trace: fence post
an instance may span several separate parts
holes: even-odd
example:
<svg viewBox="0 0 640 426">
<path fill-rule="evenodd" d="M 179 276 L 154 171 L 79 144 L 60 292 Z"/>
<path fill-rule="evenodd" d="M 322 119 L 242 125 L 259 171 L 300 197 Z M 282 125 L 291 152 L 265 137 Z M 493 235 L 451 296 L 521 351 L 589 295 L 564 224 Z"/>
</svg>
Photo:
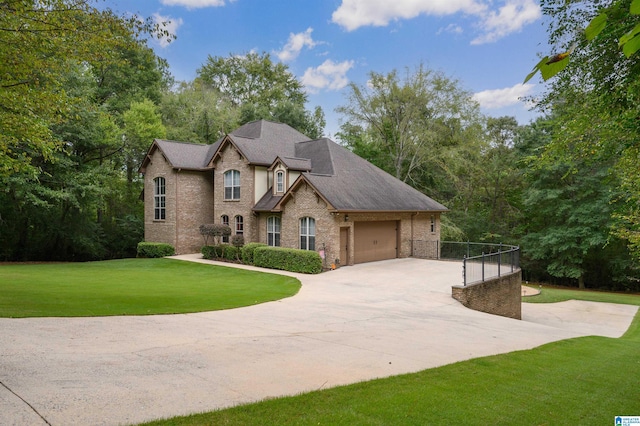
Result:
<svg viewBox="0 0 640 426">
<path fill-rule="evenodd" d="M 501 242 L 499 246 L 498 257 L 498 277 L 502 276 L 501 275 L 501 264 L 502 248 L 502 244 Z"/>
<path fill-rule="evenodd" d="M 468 239 L 467 244 L 467 254 L 466 256 L 467 258 L 470 257 L 470 242 Z"/>
<path fill-rule="evenodd" d="M 482 282 L 486 281 L 485 280 L 485 254 L 486 253 L 482 252 L 481 273 Z"/>
<path fill-rule="evenodd" d="M 436 251 L 437 249 L 436 255 L 436 259 L 439 260 L 440 258 L 440 240 L 437 240 L 436 243 Z"/>
<path fill-rule="evenodd" d="M 463 255 L 463 266 L 462 270 L 463 280 L 463 286 L 466 286 L 466 256 Z"/>
<path fill-rule="evenodd" d="M 511 261 L 510 259 L 511 267 L 511 272 L 514 272 L 514 265 L 515 249 L 512 249 L 511 252 Z"/>
</svg>

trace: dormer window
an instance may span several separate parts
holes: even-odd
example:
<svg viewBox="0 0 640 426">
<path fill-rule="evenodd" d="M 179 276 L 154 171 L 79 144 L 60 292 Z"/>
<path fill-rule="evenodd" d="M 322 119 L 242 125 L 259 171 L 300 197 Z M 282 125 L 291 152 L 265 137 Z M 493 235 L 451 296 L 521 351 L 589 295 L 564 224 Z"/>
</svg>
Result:
<svg viewBox="0 0 640 426">
<path fill-rule="evenodd" d="M 280 171 L 276 172 L 276 193 L 280 193 L 284 192 L 284 173 L 281 169 Z"/>
</svg>

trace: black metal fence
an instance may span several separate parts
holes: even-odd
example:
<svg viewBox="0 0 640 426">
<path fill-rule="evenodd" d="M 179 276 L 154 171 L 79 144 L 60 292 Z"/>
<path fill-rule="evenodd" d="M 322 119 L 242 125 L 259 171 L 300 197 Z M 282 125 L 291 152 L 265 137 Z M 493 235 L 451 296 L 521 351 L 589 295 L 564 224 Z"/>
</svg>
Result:
<svg viewBox="0 0 640 426">
<path fill-rule="evenodd" d="M 518 246 L 499 244 L 464 242 L 432 241 L 413 240 L 412 245 L 412 253 L 414 257 L 429 259 L 461 260 L 463 264 L 463 285 L 480 282 L 514 272 L 520 269 L 520 250 Z"/>
</svg>

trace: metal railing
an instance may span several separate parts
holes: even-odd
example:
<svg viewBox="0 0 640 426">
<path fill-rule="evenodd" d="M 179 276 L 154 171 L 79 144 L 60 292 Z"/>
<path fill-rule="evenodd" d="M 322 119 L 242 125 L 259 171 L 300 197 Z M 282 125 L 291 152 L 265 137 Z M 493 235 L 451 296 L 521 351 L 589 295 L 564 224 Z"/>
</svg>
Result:
<svg viewBox="0 0 640 426">
<path fill-rule="evenodd" d="M 515 272 L 520 269 L 520 250 L 518 246 L 499 244 L 464 242 L 436 241 L 429 241 L 413 240 L 412 245 L 412 251 L 414 258 L 462 260 L 463 264 L 463 282 L 465 286 L 472 283 L 481 282 L 507 274 Z"/>
</svg>

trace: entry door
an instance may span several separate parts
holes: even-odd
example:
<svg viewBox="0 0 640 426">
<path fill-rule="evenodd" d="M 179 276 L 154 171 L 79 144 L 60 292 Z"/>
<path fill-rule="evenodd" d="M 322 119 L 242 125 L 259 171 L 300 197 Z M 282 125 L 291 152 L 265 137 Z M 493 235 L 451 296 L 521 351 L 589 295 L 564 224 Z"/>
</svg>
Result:
<svg viewBox="0 0 640 426">
<path fill-rule="evenodd" d="M 378 221 L 374 222 L 354 222 L 354 249 L 355 263 L 361 263 L 396 258 L 397 256 L 397 221 Z"/>
<path fill-rule="evenodd" d="M 341 266 L 348 265 L 348 256 L 349 234 L 349 228 L 343 227 L 340 230 L 340 252 L 339 256 Z"/>
</svg>

